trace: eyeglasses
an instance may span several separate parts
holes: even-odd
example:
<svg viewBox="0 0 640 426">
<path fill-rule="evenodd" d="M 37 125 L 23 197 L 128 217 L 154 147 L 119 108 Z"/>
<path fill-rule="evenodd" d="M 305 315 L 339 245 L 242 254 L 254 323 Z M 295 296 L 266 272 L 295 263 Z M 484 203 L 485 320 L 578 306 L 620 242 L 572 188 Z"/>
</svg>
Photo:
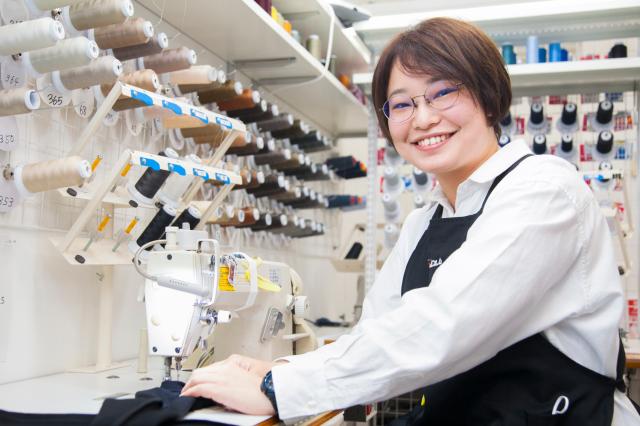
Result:
<svg viewBox="0 0 640 426">
<path fill-rule="evenodd" d="M 422 95 L 417 95 L 412 97 L 406 94 L 396 94 L 392 96 L 383 104 L 382 111 L 389 121 L 396 123 L 401 123 L 407 121 L 412 117 L 417 106 L 415 99 L 419 97 L 423 97 L 427 105 L 433 109 L 441 111 L 446 110 L 454 106 L 459 96 L 460 88 L 464 83 L 454 84 L 442 81 L 443 82 L 437 82 L 429 86 Z"/>
</svg>

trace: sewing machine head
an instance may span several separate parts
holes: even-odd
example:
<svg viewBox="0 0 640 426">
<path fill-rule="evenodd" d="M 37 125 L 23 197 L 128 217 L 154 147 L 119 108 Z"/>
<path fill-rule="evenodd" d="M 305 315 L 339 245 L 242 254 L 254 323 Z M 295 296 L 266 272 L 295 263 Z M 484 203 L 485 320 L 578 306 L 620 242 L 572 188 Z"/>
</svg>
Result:
<svg viewBox="0 0 640 426">
<path fill-rule="evenodd" d="M 145 299 L 150 355 L 174 357 L 178 360 L 193 355 L 195 359 L 184 365 L 199 366 L 205 357 L 210 357 L 214 344 L 216 359 L 220 360 L 233 353 L 241 353 L 251 356 L 269 359 L 292 354 L 294 339 L 285 338 L 293 333 L 293 312 L 296 306 L 300 314 L 304 308 L 305 299 L 293 296 L 291 273 L 287 264 L 255 260 L 242 253 L 221 254 L 218 242 L 207 237 L 207 232 L 167 227 L 165 248 L 161 249 L 156 243 L 156 249 L 148 253 L 146 271 L 137 270 L 147 278 L 145 284 Z"/>
</svg>

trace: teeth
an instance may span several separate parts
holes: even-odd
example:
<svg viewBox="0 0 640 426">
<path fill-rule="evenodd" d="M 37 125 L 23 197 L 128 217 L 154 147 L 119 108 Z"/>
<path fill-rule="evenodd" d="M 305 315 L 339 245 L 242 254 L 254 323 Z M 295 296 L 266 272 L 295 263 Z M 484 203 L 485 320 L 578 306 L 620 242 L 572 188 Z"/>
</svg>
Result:
<svg viewBox="0 0 640 426">
<path fill-rule="evenodd" d="M 419 147 L 420 146 L 431 146 L 435 144 L 440 143 L 447 139 L 449 135 L 440 135 L 433 137 L 427 138 L 418 142 Z"/>
</svg>

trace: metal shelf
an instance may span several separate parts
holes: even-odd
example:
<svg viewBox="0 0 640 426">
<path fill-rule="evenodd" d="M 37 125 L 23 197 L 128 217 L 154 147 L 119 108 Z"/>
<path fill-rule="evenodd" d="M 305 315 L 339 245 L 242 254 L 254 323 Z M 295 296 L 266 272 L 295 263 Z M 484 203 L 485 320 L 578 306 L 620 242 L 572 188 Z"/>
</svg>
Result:
<svg viewBox="0 0 640 426">
<path fill-rule="evenodd" d="M 253 0 L 177 0 L 162 3 L 163 10 L 158 10 L 157 2 L 150 0 L 138 0 L 149 12 L 160 15 L 171 25 L 221 58 L 232 63 L 248 77 L 290 106 L 301 116 L 337 137 L 344 134 L 365 134 L 367 126 L 367 109 L 329 72 L 303 46 L 298 43 L 281 27 Z"/>
<path fill-rule="evenodd" d="M 516 44 L 524 44 L 528 35 L 537 35 L 541 44 L 553 41 L 579 41 L 633 37 L 640 35 L 640 3 L 634 0 L 567 0 L 561 1 L 553 0 L 459 9 L 454 9 L 373 17 L 369 20 L 354 25 L 357 31 L 368 45 L 378 51 L 391 36 L 429 18 L 444 16 L 462 19 L 478 25 L 498 43 L 507 41 Z"/>
<path fill-rule="evenodd" d="M 507 67 L 511 80 L 514 96 L 525 96 L 556 95 L 582 93 L 594 93 L 605 91 L 609 92 L 635 90 L 640 80 L 640 58 L 621 58 L 597 60 L 511 65 Z M 354 74 L 354 84 L 371 85 L 372 73 Z"/>
</svg>

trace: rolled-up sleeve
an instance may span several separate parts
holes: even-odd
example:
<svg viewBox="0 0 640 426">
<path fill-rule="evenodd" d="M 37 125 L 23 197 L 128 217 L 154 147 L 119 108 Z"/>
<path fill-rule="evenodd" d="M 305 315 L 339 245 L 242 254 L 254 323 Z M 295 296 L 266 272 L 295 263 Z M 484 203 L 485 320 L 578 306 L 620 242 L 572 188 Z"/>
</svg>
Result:
<svg viewBox="0 0 640 426">
<path fill-rule="evenodd" d="M 549 180 L 529 180 L 496 188 L 483 213 L 469 231 L 466 242 L 440 266 L 428 288 L 417 289 L 406 293 L 393 309 L 385 311 L 370 305 L 370 312 L 361 321 L 355 332 L 313 352 L 293 357 L 290 364 L 274 367 L 273 375 L 280 417 L 286 419 L 383 399 L 425 386 L 459 374 L 491 358 L 499 351 L 562 320 L 567 311 L 540 313 L 541 302 L 566 275 L 580 269 L 579 256 L 582 245 L 581 209 L 567 192 Z M 397 250 L 396 257 L 389 260 L 379 275 L 376 287 L 381 280 L 394 280 L 393 288 L 398 292 L 408 256 Z M 585 295 L 575 294 L 578 300 Z"/>
</svg>

